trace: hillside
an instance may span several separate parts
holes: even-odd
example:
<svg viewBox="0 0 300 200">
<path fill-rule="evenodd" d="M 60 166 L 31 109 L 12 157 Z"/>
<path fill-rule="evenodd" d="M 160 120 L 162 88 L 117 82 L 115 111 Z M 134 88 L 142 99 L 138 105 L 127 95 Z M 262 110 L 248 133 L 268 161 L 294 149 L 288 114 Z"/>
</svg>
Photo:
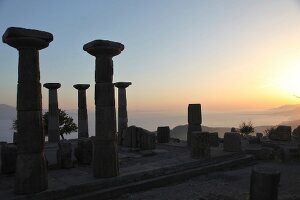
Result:
<svg viewBox="0 0 300 200">
<path fill-rule="evenodd" d="M 15 119 L 17 114 L 16 109 L 15 107 L 4 104 L 0 104 L 0 120 L 10 120 Z"/>
</svg>

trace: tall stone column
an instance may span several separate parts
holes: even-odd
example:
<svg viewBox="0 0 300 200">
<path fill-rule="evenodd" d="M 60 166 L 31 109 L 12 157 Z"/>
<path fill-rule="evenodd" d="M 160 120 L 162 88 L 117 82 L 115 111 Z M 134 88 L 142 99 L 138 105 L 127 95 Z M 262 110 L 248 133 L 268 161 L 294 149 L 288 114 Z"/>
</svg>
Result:
<svg viewBox="0 0 300 200">
<path fill-rule="evenodd" d="M 42 118 L 42 100 L 40 79 L 39 58 L 39 50 L 46 48 L 53 39 L 53 35 L 47 32 L 29 29 L 11 27 L 7 29 L 2 38 L 3 42 L 17 49 L 19 53 L 18 76 L 17 103 L 17 114 L 18 144 L 17 142 L 18 153 L 16 167 L 15 192 L 21 194 L 36 193 L 47 189 L 48 185 L 46 163 L 44 155 L 44 138 Z"/>
<path fill-rule="evenodd" d="M 92 55 L 96 57 L 95 83 L 95 94 L 96 116 L 96 130 L 95 137 L 93 140 L 93 173 L 96 178 L 105 177 L 113 177 L 119 175 L 119 167 L 117 146 L 116 137 L 116 124 L 115 101 L 113 79 L 113 62 L 112 57 L 121 53 L 124 48 L 123 44 L 115 42 L 103 40 L 95 40 L 84 45 L 83 49 Z"/>
<path fill-rule="evenodd" d="M 188 107 L 188 124 L 187 141 L 187 145 L 190 146 L 191 146 L 191 136 L 192 132 L 196 131 L 200 131 L 201 133 L 202 129 L 201 125 L 202 123 L 201 105 L 202 104 L 189 104 Z"/>
<path fill-rule="evenodd" d="M 118 132 L 119 144 L 123 143 L 122 142 L 122 134 L 124 130 L 128 127 L 128 123 L 127 108 L 126 87 L 127 88 L 130 84 L 131 86 L 131 82 L 117 82 L 113 85 L 118 88 Z"/>
<path fill-rule="evenodd" d="M 51 143 L 56 143 L 60 140 L 59 127 L 59 117 L 58 104 L 57 89 L 61 87 L 61 84 L 59 83 L 45 83 L 43 86 L 48 89 L 49 89 L 49 100 L 48 104 L 49 104 L 48 123 L 48 142 Z"/>
<path fill-rule="evenodd" d="M 73 87 L 78 90 L 78 138 L 87 138 L 89 137 L 88 126 L 88 118 L 87 111 L 86 94 L 86 90 L 91 86 L 88 84 L 77 84 L 73 85 Z"/>
</svg>

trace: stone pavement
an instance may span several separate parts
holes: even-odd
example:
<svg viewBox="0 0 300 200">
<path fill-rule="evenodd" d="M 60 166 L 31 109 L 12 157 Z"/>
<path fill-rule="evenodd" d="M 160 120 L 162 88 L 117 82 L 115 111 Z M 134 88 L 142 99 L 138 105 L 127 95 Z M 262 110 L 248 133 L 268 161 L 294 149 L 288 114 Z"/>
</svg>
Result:
<svg viewBox="0 0 300 200">
<path fill-rule="evenodd" d="M 251 170 L 254 166 L 250 166 L 245 168 L 223 171 L 219 171 L 192 178 L 187 181 L 180 183 L 166 186 L 136 193 L 127 193 L 118 198 L 118 200 L 123 200 L 127 199 L 134 200 L 164 200 L 168 199 L 177 200 L 245 200 L 249 199 L 250 183 L 250 178 Z M 299 188 L 300 184 L 300 176 L 299 172 L 300 165 L 300 161 L 293 161 L 288 163 L 284 163 L 273 161 L 265 161 L 263 162 L 258 162 L 255 166 L 259 166 L 270 167 L 278 169 L 281 173 L 279 185 L 278 196 L 278 200 L 295 200 L 300 199 L 300 192 Z"/>
<path fill-rule="evenodd" d="M 196 175 L 203 174 L 222 169 L 226 167 L 232 167 L 236 165 L 252 163 L 253 157 L 235 153 L 224 152 L 222 146 L 215 148 L 211 148 L 212 160 L 191 159 L 189 150 L 184 142 L 173 144 L 158 144 L 157 149 L 152 152 L 148 151 L 139 152 L 131 150 L 127 148 L 119 148 L 120 172 L 120 176 L 116 177 L 96 179 L 93 175 L 91 166 L 80 166 L 70 169 L 49 170 L 48 177 L 49 188 L 45 191 L 34 195 L 15 195 L 13 192 L 13 183 L 14 175 L 0 175 L 0 191 L 1 199 L 78 199 L 93 198 L 100 199 L 99 194 L 102 198 L 101 199 L 116 197 L 134 189 L 138 191 L 138 182 L 143 182 L 142 187 L 147 188 L 163 185 L 176 181 L 180 181 Z M 146 181 L 151 180 L 149 185 Z M 97 194 L 93 194 L 96 190 Z"/>
</svg>

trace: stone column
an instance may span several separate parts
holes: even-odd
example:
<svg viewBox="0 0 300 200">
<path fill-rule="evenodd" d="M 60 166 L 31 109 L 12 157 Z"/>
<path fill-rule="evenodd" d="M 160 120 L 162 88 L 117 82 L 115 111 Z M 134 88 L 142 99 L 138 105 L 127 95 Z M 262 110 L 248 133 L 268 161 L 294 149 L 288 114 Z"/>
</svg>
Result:
<svg viewBox="0 0 300 200">
<path fill-rule="evenodd" d="M 122 142 L 122 134 L 124 130 L 128 127 L 128 123 L 127 108 L 126 87 L 127 88 L 130 84 L 131 86 L 131 82 L 117 82 L 113 85 L 118 88 L 118 134 L 119 144 L 123 143 Z"/>
<path fill-rule="evenodd" d="M 207 159 L 210 158 L 210 153 L 209 136 L 209 132 L 207 132 L 193 131 L 191 134 L 191 157 L 195 159 L 203 158 Z"/>
<path fill-rule="evenodd" d="M 124 48 L 123 44 L 115 42 L 103 40 L 95 40 L 84 45 L 83 49 L 92 55 L 96 57 L 95 83 L 95 94 L 96 116 L 96 131 L 95 136 L 93 139 L 93 173 L 96 178 L 107 177 L 113 177 L 119 175 L 119 167 L 117 146 L 116 137 L 116 124 L 115 101 L 113 79 L 113 60 L 111 58 L 121 53 Z"/>
<path fill-rule="evenodd" d="M 195 131 L 200 131 L 201 133 L 202 129 L 201 125 L 202 123 L 201 106 L 201 104 L 189 104 L 188 107 L 188 124 L 187 141 L 187 145 L 190 146 L 191 144 L 191 133 Z"/>
<path fill-rule="evenodd" d="M 49 100 L 48 104 L 49 104 L 48 123 L 48 142 L 51 143 L 56 143 L 60 140 L 59 127 L 59 117 L 58 104 L 57 89 L 61 87 L 61 84 L 59 83 L 45 83 L 43 86 L 48 89 L 49 89 Z"/>
<path fill-rule="evenodd" d="M 17 49 L 19 53 L 18 76 L 17 102 L 18 142 L 17 146 L 18 150 L 16 169 L 15 192 L 21 194 L 36 193 L 47 189 L 48 185 L 46 164 L 44 154 L 44 138 L 42 118 L 42 100 L 40 79 L 39 58 L 39 50 L 46 48 L 53 39 L 53 35 L 47 32 L 21 28 L 11 27 L 7 29 L 2 38 L 3 42 Z"/>
<path fill-rule="evenodd" d="M 280 180 L 280 171 L 274 168 L 268 167 L 258 166 L 253 168 L 251 172 L 250 187 L 250 200 L 277 200 L 278 198 L 278 188 Z"/>
<path fill-rule="evenodd" d="M 78 90 L 78 138 L 87 138 L 89 137 L 88 126 L 88 118 L 87 112 L 86 93 L 86 89 L 87 89 L 91 86 L 88 84 L 76 84 L 72 86 Z"/>
</svg>

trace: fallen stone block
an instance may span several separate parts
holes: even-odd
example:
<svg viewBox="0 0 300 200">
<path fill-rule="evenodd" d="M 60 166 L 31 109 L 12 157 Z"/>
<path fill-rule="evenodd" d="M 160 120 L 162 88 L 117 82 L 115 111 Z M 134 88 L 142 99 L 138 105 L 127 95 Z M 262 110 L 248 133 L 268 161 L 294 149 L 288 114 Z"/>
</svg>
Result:
<svg viewBox="0 0 300 200">
<path fill-rule="evenodd" d="M 66 169 L 71 168 L 73 167 L 72 156 L 72 143 L 67 140 L 60 140 L 58 143 L 59 150 L 58 148 L 57 153 L 57 163 L 60 168 Z"/>
<path fill-rule="evenodd" d="M 5 145 L 1 145 L 1 171 L 4 175 L 5 174 L 15 173 L 16 169 L 17 151 L 17 146 L 14 144 L 3 144 Z"/>
<path fill-rule="evenodd" d="M 233 152 L 240 152 L 241 150 L 241 135 L 239 133 L 235 132 L 226 132 L 224 135 L 224 141 L 223 145 L 224 151 Z"/>
</svg>

